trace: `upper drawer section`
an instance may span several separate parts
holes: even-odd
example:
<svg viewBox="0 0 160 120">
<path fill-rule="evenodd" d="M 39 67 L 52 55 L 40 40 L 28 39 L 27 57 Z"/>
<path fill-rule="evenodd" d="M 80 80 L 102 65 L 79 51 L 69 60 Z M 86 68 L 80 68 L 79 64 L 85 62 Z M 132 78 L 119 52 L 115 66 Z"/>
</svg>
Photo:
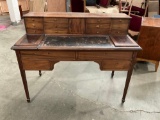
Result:
<svg viewBox="0 0 160 120">
<path fill-rule="evenodd" d="M 56 23 L 54 22 L 59 23 L 66 23 L 67 24 L 68 23 L 68 19 L 66 18 L 44 18 L 44 22 L 52 22 Z"/>
<path fill-rule="evenodd" d="M 110 23 L 111 21 L 111 19 L 101 19 L 95 18 L 91 19 L 93 18 L 88 18 L 87 20 L 86 18 L 86 23 Z"/>
<path fill-rule="evenodd" d="M 126 19 L 119 18 L 115 19 L 112 19 L 112 24 L 129 24 L 130 19 Z"/>
<path fill-rule="evenodd" d="M 31 23 L 36 22 L 43 22 L 43 18 L 25 18 L 26 23 L 29 22 L 33 22 Z"/>
</svg>

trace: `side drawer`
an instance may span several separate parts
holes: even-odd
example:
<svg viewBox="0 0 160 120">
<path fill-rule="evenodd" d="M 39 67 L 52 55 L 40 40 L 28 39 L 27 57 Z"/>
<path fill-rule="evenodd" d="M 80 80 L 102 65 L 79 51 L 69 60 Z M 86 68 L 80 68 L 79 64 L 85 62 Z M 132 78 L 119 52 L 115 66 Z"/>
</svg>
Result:
<svg viewBox="0 0 160 120">
<path fill-rule="evenodd" d="M 28 70 L 52 70 L 53 68 L 53 66 L 51 66 L 50 62 L 46 60 L 22 60 L 23 68 L 23 69 Z"/>
<path fill-rule="evenodd" d="M 114 23 L 116 24 L 112 24 L 112 29 L 114 29 L 127 30 L 128 28 L 128 24 L 120 24 Z"/>
<path fill-rule="evenodd" d="M 110 32 L 109 27 L 108 29 L 104 29 L 96 28 L 95 29 L 91 28 L 87 28 L 86 30 L 86 34 L 94 34 L 103 35 L 111 33 Z"/>
<path fill-rule="evenodd" d="M 100 24 L 96 23 L 98 24 L 88 24 L 87 23 L 86 28 L 91 29 L 89 28 L 94 29 L 105 29 L 103 28 L 108 29 L 110 28 L 110 24 Z"/>
<path fill-rule="evenodd" d="M 106 23 L 110 24 L 111 23 L 111 19 L 107 18 L 109 19 L 102 18 L 98 19 L 100 18 L 88 18 L 87 20 L 86 18 L 86 23 Z"/>
<path fill-rule="evenodd" d="M 131 65 L 131 61 L 127 60 L 105 60 L 103 61 L 102 62 L 102 67 L 101 65 L 102 70 L 129 70 Z"/>
</svg>

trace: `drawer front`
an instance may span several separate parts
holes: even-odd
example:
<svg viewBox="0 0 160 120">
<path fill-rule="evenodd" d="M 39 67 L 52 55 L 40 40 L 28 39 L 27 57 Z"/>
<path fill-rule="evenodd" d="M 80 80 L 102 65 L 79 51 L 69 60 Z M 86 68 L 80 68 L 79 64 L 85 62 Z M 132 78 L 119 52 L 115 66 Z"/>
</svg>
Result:
<svg viewBox="0 0 160 120">
<path fill-rule="evenodd" d="M 26 22 L 26 28 L 37 29 L 43 29 L 43 23 L 39 22 Z"/>
<path fill-rule="evenodd" d="M 112 60 L 110 59 L 117 60 L 132 60 L 132 54 L 134 53 L 130 52 L 116 52 L 112 51 L 114 52 L 104 51 L 93 51 L 95 52 L 91 51 L 93 52 L 83 51 L 85 52 L 78 52 L 78 59 L 90 60 L 91 59 L 102 59 L 100 60 L 104 59 L 102 60 L 107 59 L 105 60 L 109 59 Z"/>
<path fill-rule="evenodd" d="M 109 51 L 105 52 L 105 54 L 104 58 L 107 59 L 112 59 L 125 60 L 132 60 L 133 52 L 107 52 Z"/>
<path fill-rule="evenodd" d="M 43 18 L 25 18 L 25 22 L 28 23 L 28 22 L 35 23 L 41 22 L 42 23 L 43 22 Z"/>
<path fill-rule="evenodd" d="M 68 29 L 68 24 L 63 23 L 59 24 L 51 23 L 44 23 L 44 28 L 47 29 L 61 28 L 65 28 Z"/>
<path fill-rule="evenodd" d="M 103 61 L 101 65 L 103 66 L 101 66 L 102 70 L 129 70 L 131 65 L 131 61 L 124 60 L 126 61 L 122 60 L 107 60 Z"/>
<path fill-rule="evenodd" d="M 110 28 L 110 24 L 87 24 L 86 27 L 88 29 L 109 29 Z"/>
<path fill-rule="evenodd" d="M 53 66 L 51 66 L 50 62 L 45 60 L 22 60 L 23 68 L 23 69 L 28 70 L 52 70 L 53 68 Z"/>
<path fill-rule="evenodd" d="M 88 18 L 90 19 L 86 19 L 86 23 L 106 23 L 110 24 L 111 23 L 111 19 L 104 19 L 106 18 L 102 19 L 94 18 Z"/>
<path fill-rule="evenodd" d="M 118 29 L 123 30 L 127 30 L 128 28 L 128 24 L 112 24 L 112 29 L 117 29 L 120 30 Z"/>
<path fill-rule="evenodd" d="M 66 18 L 44 18 L 44 22 L 46 23 L 50 22 L 59 23 L 64 23 L 68 24 L 68 19 Z"/>
<path fill-rule="evenodd" d="M 129 24 L 130 20 L 131 19 L 126 19 L 120 18 L 118 19 L 112 19 L 112 24 Z"/>
<path fill-rule="evenodd" d="M 29 59 L 38 60 L 36 59 L 40 60 L 38 59 L 53 60 L 63 60 L 61 61 L 66 60 L 75 60 L 75 52 L 73 51 L 21 51 L 22 59 L 27 60 L 25 59 Z"/>
<path fill-rule="evenodd" d="M 109 34 L 109 31 L 111 30 L 107 29 L 102 28 L 104 29 L 97 28 L 93 29 L 94 28 L 86 28 L 86 34 L 96 34 L 100 35 L 98 34 L 102 35 Z"/>
<path fill-rule="evenodd" d="M 54 29 L 46 29 L 44 30 L 45 34 L 68 34 L 68 29 L 58 28 Z"/>
<path fill-rule="evenodd" d="M 43 34 L 43 29 L 26 29 L 27 33 L 30 34 Z"/>
<path fill-rule="evenodd" d="M 104 51 L 98 52 L 99 51 L 90 52 L 86 51 L 84 52 L 78 52 L 78 59 L 83 60 L 92 60 L 96 59 L 94 60 L 99 59 L 103 59 L 105 55 L 105 52 Z"/>
<path fill-rule="evenodd" d="M 127 34 L 127 30 L 124 30 L 112 29 L 110 32 L 111 35 L 126 35 Z"/>
</svg>

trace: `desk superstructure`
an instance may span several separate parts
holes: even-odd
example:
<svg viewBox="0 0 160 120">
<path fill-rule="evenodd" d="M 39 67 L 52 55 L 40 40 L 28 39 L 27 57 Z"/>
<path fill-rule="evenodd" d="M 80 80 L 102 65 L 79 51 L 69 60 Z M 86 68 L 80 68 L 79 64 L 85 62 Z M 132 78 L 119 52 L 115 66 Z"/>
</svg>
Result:
<svg viewBox="0 0 160 120">
<path fill-rule="evenodd" d="M 26 33 L 12 48 L 16 53 L 20 71 L 22 78 L 27 99 L 28 102 L 30 102 L 30 98 L 26 79 L 25 70 L 39 70 L 37 71 L 46 70 L 53 70 L 54 64 L 60 61 L 94 61 L 98 63 L 101 70 L 110 70 L 112 71 L 117 70 L 124 71 L 128 71 L 122 99 L 124 103 L 131 76 L 137 53 L 141 49 L 127 34 L 128 26 L 130 21 L 130 17 L 124 14 L 102 14 L 80 13 L 29 13 L 24 16 L 25 27 L 26 29 Z M 111 75 L 113 76 L 114 71 Z"/>
</svg>

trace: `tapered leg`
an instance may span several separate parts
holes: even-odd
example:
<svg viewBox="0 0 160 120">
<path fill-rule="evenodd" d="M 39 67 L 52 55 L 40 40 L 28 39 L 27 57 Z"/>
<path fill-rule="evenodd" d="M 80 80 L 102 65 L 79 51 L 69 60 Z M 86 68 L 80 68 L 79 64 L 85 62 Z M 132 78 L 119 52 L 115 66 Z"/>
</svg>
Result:
<svg viewBox="0 0 160 120">
<path fill-rule="evenodd" d="M 25 70 L 20 70 L 23 84 L 24 85 L 25 95 L 26 93 L 27 102 L 30 102 L 30 98 L 29 94 L 27 81 L 26 78 Z"/>
<path fill-rule="evenodd" d="M 43 75 L 42 74 L 40 69 L 39 72 L 39 76 Z"/>
<path fill-rule="evenodd" d="M 124 90 L 122 99 L 122 103 L 126 102 L 125 101 L 125 99 L 129 85 L 132 73 L 133 69 L 132 69 L 128 71 L 126 80 Z"/>
<path fill-rule="evenodd" d="M 19 51 L 16 51 L 17 58 L 18 62 L 21 75 L 23 84 L 24 85 L 25 95 L 26 93 L 27 102 L 30 102 L 30 98 L 28 88 L 28 86 L 26 78 L 25 70 L 23 70 L 22 61 L 21 60 L 21 56 Z"/>
<path fill-rule="evenodd" d="M 111 76 L 112 79 L 114 75 L 114 71 L 112 71 Z"/>
</svg>

